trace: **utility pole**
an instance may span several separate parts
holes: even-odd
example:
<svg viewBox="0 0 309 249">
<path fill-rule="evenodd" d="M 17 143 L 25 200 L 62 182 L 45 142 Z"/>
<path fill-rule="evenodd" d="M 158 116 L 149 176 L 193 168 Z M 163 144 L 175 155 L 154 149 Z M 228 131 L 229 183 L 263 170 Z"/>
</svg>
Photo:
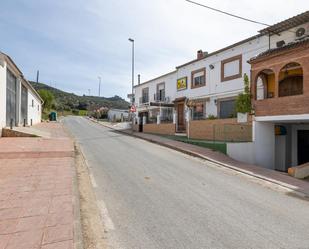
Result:
<svg viewBox="0 0 309 249">
<path fill-rule="evenodd" d="M 98 95 L 100 98 L 100 94 L 101 82 L 101 78 L 102 77 L 98 76 L 99 82 L 99 90 Z"/>
<path fill-rule="evenodd" d="M 36 83 L 40 82 L 39 81 L 39 70 L 37 70 Z"/>
<path fill-rule="evenodd" d="M 90 96 L 90 89 L 88 89 L 88 96 Z"/>
</svg>

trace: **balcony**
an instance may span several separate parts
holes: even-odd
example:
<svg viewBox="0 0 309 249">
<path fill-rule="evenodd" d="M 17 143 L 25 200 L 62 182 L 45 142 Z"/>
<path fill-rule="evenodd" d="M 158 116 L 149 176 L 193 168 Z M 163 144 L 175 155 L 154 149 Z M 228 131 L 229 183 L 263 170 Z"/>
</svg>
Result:
<svg viewBox="0 0 309 249">
<path fill-rule="evenodd" d="M 164 102 L 166 101 L 165 94 L 165 90 L 161 90 L 161 91 L 154 94 L 154 101 L 157 102 Z"/>
<path fill-rule="evenodd" d="M 286 115 L 309 114 L 309 96 L 305 95 L 297 95 L 293 96 L 290 96 L 258 100 L 254 102 L 255 110 L 255 115 L 258 116 L 263 116 Z"/>
<path fill-rule="evenodd" d="M 147 95 L 144 96 L 139 98 L 139 104 L 148 104 L 149 102 L 149 96 Z"/>
</svg>

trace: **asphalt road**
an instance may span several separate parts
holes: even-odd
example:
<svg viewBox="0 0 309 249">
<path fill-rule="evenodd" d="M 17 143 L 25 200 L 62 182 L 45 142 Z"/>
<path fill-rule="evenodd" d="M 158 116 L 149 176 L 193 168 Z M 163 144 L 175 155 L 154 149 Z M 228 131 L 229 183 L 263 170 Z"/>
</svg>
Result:
<svg viewBox="0 0 309 249">
<path fill-rule="evenodd" d="M 132 137 L 116 133 L 109 129 L 82 118 L 76 117 L 69 117 L 64 120 L 65 125 L 69 128 L 81 147 L 92 173 L 92 181 L 107 231 L 107 235 L 113 248 L 146 249 L 180 249 L 233 248 L 238 249 L 261 248 L 270 249 L 274 248 L 303 249 L 309 249 L 309 201 L 287 195 L 284 191 L 274 190 L 270 185 L 266 185 L 257 180 L 160 146 Z"/>
</svg>

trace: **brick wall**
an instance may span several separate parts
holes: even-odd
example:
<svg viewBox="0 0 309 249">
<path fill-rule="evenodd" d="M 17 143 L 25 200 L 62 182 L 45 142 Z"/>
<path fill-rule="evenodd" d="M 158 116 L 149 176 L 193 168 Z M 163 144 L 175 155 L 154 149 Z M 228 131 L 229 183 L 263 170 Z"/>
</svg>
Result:
<svg viewBox="0 0 309 249">
<path fill-rule="evenodd" d="M 2 137 L 36 137 L 36 136 L 32 134 L 28 134 L 23 132 L 18 131 L 5 128 L 3 128 L 2 131 Z"/>
<path fill-rule="evenodd" d="M 253 99 L 252 99 L 255 111 L 256 116 L 288 115 L 299 114 L 309 114 L 309 44 L 307 43 L 306 45 L 302 46 L 275 54 L 264 58 L 258 59 L 251 64 L 252 70 L 251 79 L 252 85 L 251 92 L 252 90 Z M 298 63 L 302 66 L 303 74 L 303 94 L 299 95 L 282 97 L 278 97 L 279 87 L 279 74 L 281 69 L 287 64 L 292 62 Z M 256 90 L 255 86 L 258 73 L 265 69 L 271 69 L 275 74 L 275 98 L 269 99 L 259 100 L 255 100 Z"/>
<path fill-rule="evenodd" d="M 248 123 L 237 123 L 237 118 L 229 118 L 231 119 L 226 119 L 204 120 L 196 120 L 190 121 L 189 130 L 189 134 L 190 138 L 199 139 L 211 140 L 222 141 L 252 141 L 252 124 L 250 120 Z"/>
<path fill-rule="evenodd" d="M 167 135 L 174 135 L 175 133 L 175 124 L 171 123 L 166 123 L 168 124 L 147 124 L 143 126 L 143 132 L 148 133 L 158 134 Z"/>
<path fill-rule="evenodd" d="M 309 96 L 303 95 L 294 95 L 296 96 L 291 96 L 276 98 L 260 100 L 255 102 L 255 115 L 258 116 L 264 116 L 283 115 L 308 114 L 309 112 Z"/>
</svg>

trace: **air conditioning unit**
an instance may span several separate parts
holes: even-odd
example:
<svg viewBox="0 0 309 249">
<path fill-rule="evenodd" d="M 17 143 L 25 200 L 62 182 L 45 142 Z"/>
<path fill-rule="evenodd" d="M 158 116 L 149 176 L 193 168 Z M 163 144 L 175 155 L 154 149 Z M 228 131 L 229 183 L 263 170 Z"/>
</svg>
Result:
<svg viewBox="0 0 309 249">
<path fill-rule="evenodd" d="M 301 27 L 297 29 L 295 33 L 296 39 L 296 40 L 300 40 L 306 38 L 304 37 L 308 37 L 309 33 L 309 27 L 305 28 L 307 27 Z"/>
<path fill-rule="evenodd" d="M 284 46 L 285 45 L 285 41 L 283 40 L 279 41 L 276 43 L 277 48 L 280 48 Z"/>
</svg>

